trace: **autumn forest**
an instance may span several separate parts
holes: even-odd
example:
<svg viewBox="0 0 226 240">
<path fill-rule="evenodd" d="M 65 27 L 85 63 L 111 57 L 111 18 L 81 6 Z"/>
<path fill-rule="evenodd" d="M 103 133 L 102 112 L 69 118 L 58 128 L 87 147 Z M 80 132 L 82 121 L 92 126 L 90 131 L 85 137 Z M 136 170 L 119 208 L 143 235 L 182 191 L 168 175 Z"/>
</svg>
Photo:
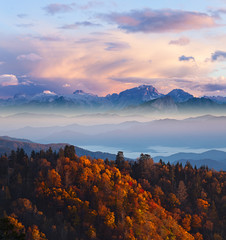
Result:
<svg viewBox="0 0 226 240">
<path fill-rule="evenodd" d="M 33 152 L 28 156 L 22 148 L 12 152 L 9 156 L 3 155 L 0 159 L 0 209 L 1 213 L 0 226 L 0 239 L 24 239 L 28 240 L 39 239 L 54 239 L 58 240 L 65 239 L 94 239 L 98 240 L 111 239 L 138 239 L 145 240 L 152 239 L 159 240 L 163 239 L 200 240 L 223 240 L 226 235 L 226 221 L 225 217 L 226 207 L 226 175 L 224 171 L 218 172 L 204 166 L 200 168 L 192 167 L 188 161 L 184 167 L 179 163 L 175 165 L 161 161 L 155 164 L 149 155 L 143 154 L 134 162 L 125 161 L 122 151 L 118 153 L 115 161 L 99 159 L 92 159 L 88 156 L 78 157 L 75 152 L 74 146 L 67 146 L 58 152 L 53 152 L 51 148 L 47 151 Z"/>
</svg>

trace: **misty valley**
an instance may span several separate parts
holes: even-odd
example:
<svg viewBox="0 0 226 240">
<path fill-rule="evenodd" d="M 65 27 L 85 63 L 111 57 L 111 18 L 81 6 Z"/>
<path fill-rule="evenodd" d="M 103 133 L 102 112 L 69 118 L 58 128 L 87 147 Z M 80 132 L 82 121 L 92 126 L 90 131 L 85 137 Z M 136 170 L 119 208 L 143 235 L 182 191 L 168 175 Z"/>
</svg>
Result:
<svg viewBox="0 0 226 240">
<path fill-rule="evenodd" d="M 223 239 L 225 235 L 225 223 L 226 141 L 226 119 L 224 102 L 213 99 L 202 98 L 198 99 L 180 89 L 170 96 L 164 96 L 151 86 L 142 86 L 105 97 L 112 100 L 111 104 L 102 98 L 79 91 L 69 98 L 47 93 L 25 99 L 17 96 L 12 99 L 2 100 L 1 104 L 0 169 L 0 209 L 2 216 L 0 220 L 0 235 L 2 239 L 152 239 Z M 98 106 L 97 101 L 103 101 Z M 190 111 L 193 107 L 197 111 Z"/>
<path fill-rule="evenodd" d="M 166 1 L 134 0 L 77 0 L 15 1 L 0 1 L 0 229 L 0 240 L 226 240 L 226 23 L 226 0 L 207 1 L 195 0 Z"/>
</svg>

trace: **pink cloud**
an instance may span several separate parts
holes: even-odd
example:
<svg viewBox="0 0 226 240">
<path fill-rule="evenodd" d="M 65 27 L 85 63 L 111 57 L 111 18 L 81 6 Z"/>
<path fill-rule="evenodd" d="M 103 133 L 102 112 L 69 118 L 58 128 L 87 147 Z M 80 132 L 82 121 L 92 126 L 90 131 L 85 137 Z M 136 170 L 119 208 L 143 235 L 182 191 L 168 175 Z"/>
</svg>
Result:
<svg viewBox="0 0 226 240">
<path fill-rule="evenodd" d="M 156 32 L 180 32 L 188 30 L 207 28 L 213 27 L 217 26 L 213 17 L 208 15 L 204 13 L 187 11 L 175 10 L 167 9 L 161 10 L 157 10 L 146 9 L 139 11 L 140 10 L 135 10 L 128 13 L 114 13 L 104 16 L 109 22 L 118 24 L 118 27 L 128 32 L 143 32 L 147 33 Z"/>
<path fill-rule="evenodd" d="M 38 61 L 42 59 L 42 57 L 34 53 L 29 53 L 31 54 L 23 54 L 18 56 L 17 59 L 18 60 L 23 60 L 32 61 L 33 62 Z"/>
<path fill-rule="evenodd" d="M 176 40 L 172 40 L 168 43 L 171 45 L 175 45 L 184 46 L 189 44 L 190 42 L 189 38 L 183 37 L 180 38 Z"/>
<path fill-rule="evenodd" d="M 16 76 L 11 74 L 2 74 L 4 75 L 0 75 L 0 84 L 1 86 L 5 86 L 18 85 L 18 80 Z"/>
</svg>

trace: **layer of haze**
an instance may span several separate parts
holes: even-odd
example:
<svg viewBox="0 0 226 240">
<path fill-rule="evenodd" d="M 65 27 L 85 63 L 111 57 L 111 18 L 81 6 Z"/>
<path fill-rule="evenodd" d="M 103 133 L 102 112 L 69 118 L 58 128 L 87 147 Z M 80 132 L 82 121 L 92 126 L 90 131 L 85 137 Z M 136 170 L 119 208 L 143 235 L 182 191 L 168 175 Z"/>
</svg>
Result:
<svg viewBox="0 0 226 240">
<path fill-rule="evenodd" d="M 120 113 L 97 113 L 70 115 L 39 113 L 18 113 L 11 115 L 0 116 L 1 123 L 0 130 L 2 136 L 6 135 L 11 137 L 28 139 L 40 143 L 52 143 L 56 142 L 73 144 L 93 151 L 101 151 L 115 153 L 120 150 L 124 150 L 126 157 L 136 158 L 141 153 L 148 153 L 153 156 L 160 155 L 169 155 L 180 151 L 191 152 L 203 152 L 204 150 L 217 149 L 224 150 L 226 138 L 226 116 L 213 116 L 211 115 L 197 116 L 197 114 L 190 115 L 172 115 L 140 114 L 128 115 Z"/>
</svg>

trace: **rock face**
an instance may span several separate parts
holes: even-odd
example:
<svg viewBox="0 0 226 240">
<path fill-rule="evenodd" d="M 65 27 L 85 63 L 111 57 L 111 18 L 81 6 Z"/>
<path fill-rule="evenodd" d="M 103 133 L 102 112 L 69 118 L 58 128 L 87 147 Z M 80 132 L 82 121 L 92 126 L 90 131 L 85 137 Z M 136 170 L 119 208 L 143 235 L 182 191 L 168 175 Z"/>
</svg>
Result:
<svg viewBox="0 0 226 240">
<path fill-rule="evenodd" d="M 139 108 L 143 109 L 147 109 L 153 111 L 161 111 L 166 112 L 177 111 L 177 105 L 171 96 L 163 96 L 163 97 L 152 100 L 144 103 L 139 106 Z"/>
<path fill-rule="evenodd" d="M 74 94 L 84 94 L 86 93 L 82 90 L 76 90 L 76 91 L 72 93 Z"/>
<path fill-rule="evenodd" d="M 183 91 L 185 90 L 179 89 L 175 89 L 173 90 L 166 95 L 172 97 L 173 100 L 178 103 L 183 102 L 185 102 L 194 97 L 192 96 L 194 95 L 188 94 L 190 93 Z"/>
<path fill-rule="evenodd" d="M 133 109 L 135 107 L 143 107 L 143 104 L 147 103 L 149 105 L 145 105 L 153 108 L 153 110 L 162 111 L 182 110 L 211 108 L 215 110 L 226 108 L 226 98 L 222 97 L 207 97 L 197 98 L 181 89 L 175 89 L 165 95 L 158 92 L 156 88 L 151 85 L 141 85 L 141 86 L 125 90 L 117 94 L 118 93 L 109 94 L 104 97 L 100 97 L 91 93 L 87 93 L 79 89 L 74 91 L 73 94 L 57 94 L 48 90 L 42 92 L 33 96 L 28 96 L 24 94 L 18 94 L 13 97 L 15 98 L 4 99 L 0 99 L 0 107 L 6 107 L 11 106 L 16 108 L 17 106 L 28 107 L 35 107 L 74 108 L 84 110 L 93 110 L 97 109 L 104 110 L 121 110 L 127 108 Z"/>
<path fill-rule="evenodd" d="M 122 92 L 117 95 L 114 94 L 109 96 L 109 97 L 113 102 L 116 105 L 120 107 L 125 107 L 131 105 L 138 105 L 144 102 L 145 102 L 158 98 L 162 97 L 164 95 L 157 91 L 157 89 L 150 85 L 141 85 L 141 86 L 126 90 Z"/>
<path fill-rule="evenodd" d="M 166 96 L 155 100 L 152 105 L 155 109 L 160 110 L 165 110 L 169 111 L 173 110 L 177 110 L 177 106 L 174 101 L 172 97 L 168 96 Z"/>
</svg>

